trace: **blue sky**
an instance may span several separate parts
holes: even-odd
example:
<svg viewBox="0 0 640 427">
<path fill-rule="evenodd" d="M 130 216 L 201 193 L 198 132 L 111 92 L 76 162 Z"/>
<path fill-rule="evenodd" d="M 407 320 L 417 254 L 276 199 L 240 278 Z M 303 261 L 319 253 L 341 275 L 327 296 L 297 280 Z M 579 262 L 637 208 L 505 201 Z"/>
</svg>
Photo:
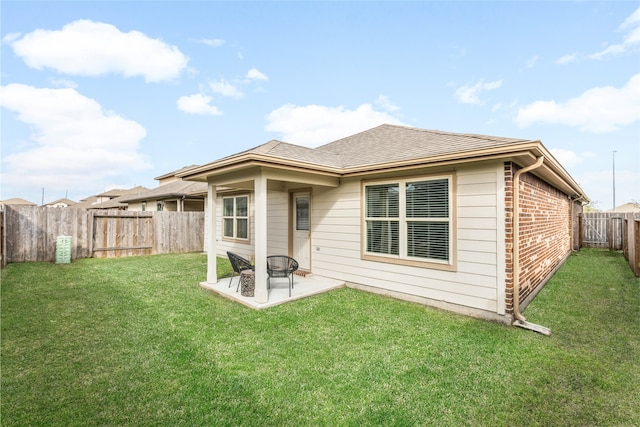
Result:
<svg viewBox="0 0 640 427">
<path fill-rule="evenodd" d="M 3 0 L 1 4 L 1 199 L 20 197 L 40 204 L 44 187 L 46 203 L 66 196 L 76 200 L 116 187 L 157 186 L 153 178 L 188 165 L 203 164 L 275 139 L 313 147 L 385 123 L 448 131 L 541 140 L 594 201 L 595 207 L 604 210 L 612 208 L 613 164 L 615 159 L 616 205 L 640 200 L 640 7 L 637 1 L 575 2 L 227 2 L 187 1 L 39 2 Z"/>
</svg>

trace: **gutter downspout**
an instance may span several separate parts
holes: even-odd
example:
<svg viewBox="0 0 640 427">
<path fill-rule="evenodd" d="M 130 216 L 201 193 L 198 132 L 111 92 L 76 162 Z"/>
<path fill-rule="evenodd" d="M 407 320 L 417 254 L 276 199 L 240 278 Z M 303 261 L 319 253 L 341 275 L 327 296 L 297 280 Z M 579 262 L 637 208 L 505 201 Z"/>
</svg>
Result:
<svg viewBox="0 0 640 427">
<path fill-rule="evenodd" d="M 551 330 L 543 326 L 527 322 L 525 318 L 520 311 L 519 303 L 520 279 L 519 228 L 519 179 L 521 175 L 542 166 L 544 160 L 544 156 L 540 156 L 534 164 L 519 170 L 515 174 L 513 180 L 513 306 L 515 319 L 513 325 L 527 329 L 549 336 L 551 335 Z"/>
</svg>

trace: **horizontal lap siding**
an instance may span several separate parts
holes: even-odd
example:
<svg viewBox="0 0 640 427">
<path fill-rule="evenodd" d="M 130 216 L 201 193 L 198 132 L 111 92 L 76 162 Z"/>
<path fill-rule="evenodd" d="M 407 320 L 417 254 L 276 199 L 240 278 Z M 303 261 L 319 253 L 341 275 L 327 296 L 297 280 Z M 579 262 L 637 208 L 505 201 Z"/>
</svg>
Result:
<svg viewBox="0 0 640 427">
<path fill-rule="evenodd" d="M 501 280 L 498 276 L 498 254 L 500 247 L 496 236 L 501 232 L 498 227 L 498 199 L 498 175 L 502 180 L 501 170 L 494 163 L 481 167 L 460 169 L 456 172 L 457 236 L 457 272 L 361 260 L 361 191 L 359 179 L 343 180 L 342 185 L 335 189 L 325 189 L 314 192 L 312 234 L 313 272 L 319 275 L 336 278 L 358 284 L 494 312 L 498 311 L 497 288 Z"/>
<path fill-rule="evenodd" d="M 289 228 L 288 224 L 289 218 L 288 206 L 289 200 L 289 194 L 285 192 L 268 191 L 268 198 L 267 227 L 267 255 L 280 255 L 289 253 L 289 242 L 288 238 L 289 232 Z"/>
</svg>

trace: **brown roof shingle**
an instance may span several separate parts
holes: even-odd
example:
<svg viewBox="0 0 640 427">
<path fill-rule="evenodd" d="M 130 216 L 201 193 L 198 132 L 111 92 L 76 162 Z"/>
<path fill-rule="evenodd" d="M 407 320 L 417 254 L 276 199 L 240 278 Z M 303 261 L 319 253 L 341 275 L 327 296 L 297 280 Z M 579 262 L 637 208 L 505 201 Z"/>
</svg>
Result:
<svg viewBox="0 0 640 427">
<path fill-rule="evenodd" d="M 197 194 L 206 193 L 207 189 L 207 184 L 202 182 L 182 181 L 176 181 L 130 196 L 125 196 L 118 199 L 121 203 L 127 203 L 135 201 L 152 200 L 158 200 L 186 196 L 190 196 Z"/>
<path fill-rule="evenodd" d="M 471 134 L 462 134 L 414 128 L 396 125 L 384 124 L 369 130 L 330 143 L 317 148 L 317 151 L 336 154 L 341 160 L 342 168 L 362 167 L 386 163 L 391 163 L 454 154 L 499 147 L 529 141 L 524 139 L 509 138 Z"/>
</svg>

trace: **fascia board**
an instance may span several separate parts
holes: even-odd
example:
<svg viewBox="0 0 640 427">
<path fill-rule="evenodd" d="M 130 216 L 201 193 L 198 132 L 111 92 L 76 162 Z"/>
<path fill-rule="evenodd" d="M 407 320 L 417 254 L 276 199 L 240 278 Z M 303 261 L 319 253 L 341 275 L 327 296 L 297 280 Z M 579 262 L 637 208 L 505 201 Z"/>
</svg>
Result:
<svg viewBox="0 0 640 427">
<path fill-rule="evenodd" d="M 317 174 L 336 178 L 358 176 L 404 170 L 461 165 L 479 161 L 496 160 L 511 160 L 523 167 L 533 164 L 540 155 L 544 156 L 546 160 L 541 170 L 531 171 L 542 176 L 562 190 L 571 195 L 586 197 L 585 193 L 567 172 L 543 145 L 540 141 L 527 141 L 523 143 L 492 148 L 404 161 L 349 168 L 338 168 L 251 153 L 231 157 L 194 168 L 177 175 L 186 180 L 207 182 L 209 177 L 246 172 L 253 168 L 262 167 L 285 171 Z M 231 182 L 227 178 L 224 182 Z"/>
<path fill-rule="evenodd" d="M 226 174 L 237 171 L 250 169 L 256 167 L 264 167 L 294 171 L 298 171 L 336 177 L 340 176 L 340 170 L 324 166 L 301 162 L 264 156 L 250 155 L 213 163 L 188 172 L 180 177 L 186 180 L 193 181 L 201 181 L 206 182 L 208 177 Z"/>
</svg>

